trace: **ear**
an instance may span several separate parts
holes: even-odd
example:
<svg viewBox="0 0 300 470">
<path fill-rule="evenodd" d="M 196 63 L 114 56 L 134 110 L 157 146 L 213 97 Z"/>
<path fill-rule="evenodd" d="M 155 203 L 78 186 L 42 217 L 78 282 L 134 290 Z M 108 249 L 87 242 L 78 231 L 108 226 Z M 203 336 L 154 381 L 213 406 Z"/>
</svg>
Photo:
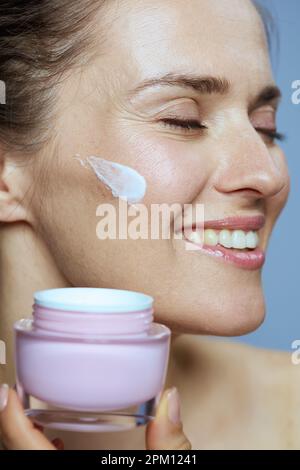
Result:
<svg viewBox="0 0 300 470">
<path fill-rule="evenodd" d="M 26 211 L 22 204 L 22 199 L 18 191 L 18 178 L 16 168 L 6 157 L 0 154 L 0 223 L 3 222 L 7 223 L 10 222 L 27 221 Z M 14 176 L 14 170 L 16 171 Z"/>
</svg>

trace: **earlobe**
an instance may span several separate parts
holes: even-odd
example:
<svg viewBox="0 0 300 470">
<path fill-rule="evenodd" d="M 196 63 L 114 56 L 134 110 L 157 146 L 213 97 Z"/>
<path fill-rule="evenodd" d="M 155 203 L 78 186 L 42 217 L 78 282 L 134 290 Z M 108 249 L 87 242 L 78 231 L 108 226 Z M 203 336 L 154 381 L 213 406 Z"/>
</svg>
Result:
<svg viewBox="0 0 300 470">
<path fill-rule="evenodd" d="M 0 222 L 5 223 L 23 221 L 27 221 L 26 212 L 18 199 L 15 195 L 12 189 L 5 181 L 5 162 L 0 158 Z"/>
<path fill-rule="evenodd" d="M 24 210 L 18 201 L 15 200 L 9 193 L 4 191 L 1 188 L 0 193 L 0 222 L 13 222 L 22 221 L 26 220 L 26 215 Z"/>
</svg>

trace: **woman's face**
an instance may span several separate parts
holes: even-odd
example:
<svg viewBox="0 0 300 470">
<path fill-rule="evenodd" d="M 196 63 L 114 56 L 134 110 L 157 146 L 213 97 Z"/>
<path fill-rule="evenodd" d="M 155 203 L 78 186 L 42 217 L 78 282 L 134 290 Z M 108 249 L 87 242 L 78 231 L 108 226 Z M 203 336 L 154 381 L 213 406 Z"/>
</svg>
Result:
<svg viewBox="0 0 300 470">
<path fill-rule="evenodd" d="M 264 303 L 261 280 L 261 267 L 254 269 L 239 266 L 198 250 L 186 250 L 184 240 L 99 240 L 96 234 L 98 218 L 95 211 L 100 204 L 109 203 L 118 208 L 118 201 L 104 185 L 73 156 L 79 154 L 82 158 L 93 155 L 134 168 L 147 180 L 147 191 L 143 201 L 147 208 L 159 203 L 203 204 L 205 221 L 217 220 L 235 216 L 265 216 L 265 225 L 258 231 L 260 248 L 265 251 L 275 222 L 287 199 L 289 180 L 284 156 L 274 139 L 266 134 L 275 131 L 277 99 L 273 81 L 261 19 L 249 0 L 133 0 L 129 2 L 111 2 L 104 15 L 99 16 L 99 42 L 96 55 L 90 66 L 71 72 L 60 87 L 57 100 L 59 115 L 53 126 L 56 133 L 55 141 L 22 172 L 24 195 L 29 184 L 34 190 L 24 198 L 29 222 L 45 239 L 60 269 L 73 285 L 118 288 L 142 291 L 155 297 L 156 320 L 165 323 L 176 331 L 228 335 L 241 334 L 257 327 L 264 318 Z M 197 121 L 188 129 L 176 125 L 168 125 L 167 118 Z M 167 76 L 168 82 L 140 88 L 142 82 Z M 107 36 L 104 43 L 101 30 Z"/>
</svg>

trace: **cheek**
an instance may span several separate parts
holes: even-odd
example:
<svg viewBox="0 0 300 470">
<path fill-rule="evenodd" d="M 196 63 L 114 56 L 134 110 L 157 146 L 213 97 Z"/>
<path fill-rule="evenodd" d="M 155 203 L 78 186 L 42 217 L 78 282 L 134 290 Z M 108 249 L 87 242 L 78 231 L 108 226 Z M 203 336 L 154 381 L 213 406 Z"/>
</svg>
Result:
<svg viewBox="0 0 300 470">
<path fill-rule="evenodd" d="M 144 204 L 165 202 L 170 204 L 175 202 L 186 203 L 193 201 L 203 188 L 207 180 L 209 170 L 205 164 L 206 158 L 200 156 L 200 152 L 195 150 L 195 143 L 178 141 L 170 138 L 153 139 L 141 138 L 135 148 L 135 152 L 139 155 L 139 159 L 132 158 L 135 160 L 134 167 L 137 171 L 143 175 L 147 182 L 147 192 L 144 200 Z M 126 155 L 130 155 L 133 150 L 128 147 Z"/>
</svg>

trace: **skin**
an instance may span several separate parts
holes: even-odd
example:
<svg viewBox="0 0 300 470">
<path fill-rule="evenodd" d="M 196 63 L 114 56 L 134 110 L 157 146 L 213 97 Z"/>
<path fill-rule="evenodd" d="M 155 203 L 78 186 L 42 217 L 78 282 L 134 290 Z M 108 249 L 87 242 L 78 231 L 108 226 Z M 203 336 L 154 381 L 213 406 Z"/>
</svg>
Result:
<svg viewBox="0 0 300 470">
<path fill-rule="evenodd" d="M 275 130 L 278 100 L 274 99 L 263 105 L 249 106 L 264 87 L 274 84 L 265 36 L 260 17 L 250 1 L 230 0 L 164 0 L 134 0 L 131 9 L 126 2 L 111 3 L 105 15 L 109 25 L 109 37 L 88 67 L 68 75 L 57 91 L 57 116 L 53 123 L 53 140 L 26 164 L 16 165 L 16 156 L 12 153 L 3 158 L 0 216 L 5 225 L 1 232 L 1 247 L 6 254 L 1 267 L 6 274 L 1 284 L 1 331 L 8 343 L 9 370 L 4 370 L 4 378 L 13 383 L 11 333 L 12 323 L 24 312 L 30 315 L 33 291 L 44 288 L 71 286 L 111 287 L 141 291 L 154 296 L 156 321 L 166 324 L 179 336 L 174 336 L 166 387 L 176 384 L 182 396 L 182 414 L 186 433 L 194 448 L 289 448 L 297 445 L 297 419 L 294 415 L 294 407 L 298 406 L 295 390 L 299 380 L 288 355 L 254 350 L 246 346 L 200 341 L 198 335 L 238 335 L 255 330 L 264 320 L 265 308 L 260 269 L 252 271 L 239 268 L 202 253 L 184 251 L 183 241 L 163 240 L 99 240 L 96 236 L 96 209 L 99 204 L 109 202 L 117 206 L 118 202 L 91 172 L 82 167 L 73 155 L 94 155 L 132 167 L 145 176 L 148 187 L 144 202 L 148 208 L 153 203 L 201 203 L 205 205 L 205 219 L 220 219 L 228 216 L 264 214 L 267 223 L 260 231 L 260 247 L 265 250 L 275 223 L 286 202 L 289 191 L 289 178 L 284 154 L 278 145 L 260 131 L 261 127 Z M 155 87 L 135 96 L 128 97 L 129 92 L 143 80 L 169 73 L 192 73 L 225 77 L 231 84 L 226 93 L 201 95 L 194 90 L 180 87 Z M 202 121 L 209 129 L 188 131 L 164 126 L 162 120 L 171 114 L 178 118 Z M 168 438 L 173 433 L 160 423 L 155 430 L 156 444 L 146 441 L 147 448 L 183 448 Z M 143 448 L 144 432 L 140 430 L 119 437 L 118 448 Z M 283 391 L 273 394 L 272 381 L 266 381 L 266 371 L 271 369 Z M 103 436 L 96 448 L 111 446 L 111 436 Z M 187 442 L 180 428 L 180 445 Z M 100 17 L 94 26 L 100 28 Z M 224 413 L 224 400 L 229 406 Z M 77 438 L 72 436 L 71 447 Z M 262 410 L 267 418 L 262 420 Z"/>
</svg>

